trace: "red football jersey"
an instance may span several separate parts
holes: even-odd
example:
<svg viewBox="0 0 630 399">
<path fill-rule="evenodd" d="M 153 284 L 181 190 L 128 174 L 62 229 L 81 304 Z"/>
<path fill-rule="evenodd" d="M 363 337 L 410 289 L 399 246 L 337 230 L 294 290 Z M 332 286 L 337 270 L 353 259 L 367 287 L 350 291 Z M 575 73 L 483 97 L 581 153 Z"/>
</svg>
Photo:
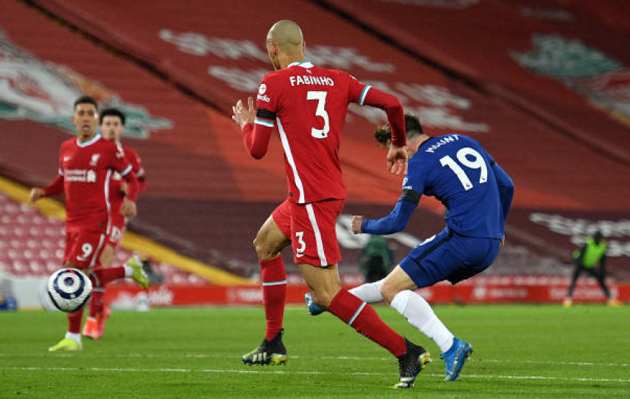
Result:
<svg viewBox="0 0 630 399">
<path fill-rule="evenodd" d="M 340 138 L 346 118 L 348 104 L 352 102 L 385 108 L 392 124 L 394 143 L 404 144 L 404 114 L 399 99 L 363 84 L 346 72 L 318 67 L 309 62 L 292 63 L 287 68 L 267 74 L 261 82 L 257 97 L 257 111 L 254 126 L 246 123 L 243 127 L 245 144 L 255 158 L 261 158 L 266 152 L 272 128 L 277 125 L 280 138 L 284 151 L 290 201 L 302 204 L 331 199 L 345 199 L 347 195 L 342 175 L 339 156 Z M 371 101 L 365 101 L 371 95 Z"/>
<path fill-rule="evenodd" d="M 120 208 L 124 200 L 125 196 L 121 191 L 122 181 L 122 177 L 120 173 L 116 172 L 112 176 L 110 189 L 111 195 L 111 215 L 114 225 L 119 227 L 124 226 L 126 222 L 125 218 L 120 213 Z M 119 143 L 117 143 L 118 150 L 125 154 L 125 158 L 130 165 L 138 180 L 138 194 L 146 189 L 145 171 L 138 155 L 134 150 Z"/>
<path fill-rule="evenodd" d="M 114 172 L 118 172 L 132 182 L 134 193 L 130 193 L 130 197 L 135 197 L 137 189 L 137 183 L 130 164 L 114 143 L 106 140 L 97 134 L 91 140 L 81 143 L 75 138 L 65 141 L 61 146 L 59 156 L 59 173 L 63 178 L 66 201 L 66 230 L 69 232 L 81 230 L 92 231 L 101 231 L 108 234 L 111 228 L 110 211 L 111 207 L 110 182 Z"/>
</svg>

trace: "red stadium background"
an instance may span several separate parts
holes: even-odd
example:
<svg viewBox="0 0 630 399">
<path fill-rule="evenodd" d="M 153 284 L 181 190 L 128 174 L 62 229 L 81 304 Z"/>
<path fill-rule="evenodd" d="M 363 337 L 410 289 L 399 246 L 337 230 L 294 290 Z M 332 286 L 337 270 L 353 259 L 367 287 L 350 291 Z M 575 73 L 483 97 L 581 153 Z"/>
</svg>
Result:
<svg viewBox="0 0 630 399">
<path fill-rule="evenodd" d="M 0 174 L 28 185 L 44 185 L 55 176 L 58 145 L 71 134 L 68 103 L 79 93 L 93 94 L 102 104 L 121 106 L 133 123 L 127 143 L 141 154 L 148 173 L 149 189 L 139 202 L 140 215 L 130 228 L 191 257 L 246 277 L 256 275 L 257 265 L 251 242 L 260 224 L 287 193 L 279 143 L 275 142 L 263 162 L 249 158 L 229 114 L 232 103 L 255 93 L 261 77 L 270 70 L 263 42 L 268 28 L 279 16 L 295 20 L 303 27 L 310 61 L 322 66 L 347 70 L 361 80 L 400 96 L 407 110 L 419 115 L 428 134 L 462 132 L 480 141 L 514 179 L 517 190 L 507 229 L 507 245 L 488 276 L 561 276 L 564 281 L 535 280 L 548 290 L 537 301 L 557 300 L 549 286 L 566 285 L 572 249 L 597 228 L 603 231 L 611 243 L 609 271 L 616 282 L 630 281 L 630 223 L 628 219 L 630 188 L 630 56 L 625 45 L 630 34 L 630 9 L 611 1 L 441 1 L 324 0 L 320 1 L 223 1 L 152 2 L 150 9 L 138 2 L 83 2 L 76 0 L 37 0 L 30 6 L 16 1 L 0 0 L 0 133 Z M 359 213 L 374 217 L 388 213 L 399 193 L 400 179 L 385 172 L 385 153 L 372 141 L 372 127 L 385 121 L 384 113 L 351 106 L 342 146 L 342 162 L 349 195 L 344 217 L 338 222 L 344 258 L 341 268 L 349 284 L 358 282 L 357 253 L 364 241 L 347 233 L 348 214 Z M 443 227 L 441 205 L 424 197 L 406 233 L 393 239 L 398 260 L 415 244 Z M 475 301 L 473 294 L 462 294 L 445 287 L 450 294 L 434 294 L 435 300 Z M 286 257 L 289 270 L 297 279 L 297 270 Z M 488 287 L 488 279 L 476 284 Z"/>
</svg>

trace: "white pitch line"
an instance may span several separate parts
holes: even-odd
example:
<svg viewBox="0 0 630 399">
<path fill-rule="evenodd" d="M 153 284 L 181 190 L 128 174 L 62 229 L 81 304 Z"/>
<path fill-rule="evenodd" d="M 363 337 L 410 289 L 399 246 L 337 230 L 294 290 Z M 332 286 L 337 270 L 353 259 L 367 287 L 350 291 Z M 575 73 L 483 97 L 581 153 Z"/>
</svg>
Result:
<svg viewBox="0 0 630 399">
<path fill-rule="evenodd" d="M 209 369 L 162 368 L 112 368 L 90 367 L 86 368 L 72 367 L 0 367 L 0 370 L 13 371 L 64 371 L 79 372 L 83 371 L 106 372 L 148 372 L 171 373 L 219 373 L 224 374 L 228 373 L 239 374 L 270 374 L 321 375 L 332 374 L 337 375 L 342 374 L 356 376 L 387 376 L 394 375 L 394 373 L 356 372 L 347 373 L 316 371 L 302 371 L 270 370 L 266 371 L 254 370 Z M 583 382 L 600 382 L 623 383 L 630 383 L 630 379 L 594 378 L 568 377 L 559 377 L 526 375 L 522 376 L 514 375 L 483 375 L 474 374 L 470 375 L 463 375 L 462 379 L 496 379 L 519 380 L 549 380 Z M 430 374 L 424 373 L 420 376 L 443 377 L 443 374 Z"/>
<path fill-rule="evenodd" d="M 587 366 L 598 367 L 630 367 L 630 363 L 594 362 L 580 362 L 531 360 L 494 359 L 478 358 L 472 357 L 471 361 L 477 364 L 481 364 L 485 362 L 490 363 L 538 364 L 553 365 Z M 133 353 L 111 353 L 91 354 L 90 352 L 89 357 L 144 358 L 198 358 L 202 359 L 207 358 L 225 358 L 236 357 L 232 354 L 201 354 L 187 353 L 179 355 L 150 353 L 145 354 Z M 303 356 L 291 355 L 291 359 L 309 359 L 332 360 L 371 361 L 392 361 L 393 357 L 371 357 L 349 356 Z M 72 353 L 58 353 L 52 354 L 48 353 L 34 354 L 6 354 L 0 353 L 0 357 L 66 357 L 71 358 L 79 355 Z"/>
<path fill-rule="evenodd" d="M 538 360 L 540 361 L 532 360 L 511 360 L 487 359 L 483 359 L 478 362 L 507 363 L 514 363 L 537 364 L 562 365 L 581 366 L 597 366 L 626 367 L 630 367 L 630 363 L 608 363 L 586 362 L 574 362 L 552 361 L 554 362 Z"/>
</svg>

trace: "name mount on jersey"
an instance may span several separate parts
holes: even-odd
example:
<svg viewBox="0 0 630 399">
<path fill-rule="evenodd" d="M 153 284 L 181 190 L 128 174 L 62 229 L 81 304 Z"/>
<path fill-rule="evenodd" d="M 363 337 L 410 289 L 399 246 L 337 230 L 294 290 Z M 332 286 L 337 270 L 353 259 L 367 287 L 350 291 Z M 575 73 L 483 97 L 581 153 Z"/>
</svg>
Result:
<svg viewBox="0 0 630 399">
<path fill-rule="evenodd" d="M 329 77 L 319 76 L 298 75 L 294 75 L 289 77 L 290 82 L 291 86 L 308 85 L 315 85 L 332 86 L 336 85 L 333 79 Z"/>
<path fill-rule="evenodd" d="M 455 134 L 441 138 L 437 143 L 436 143 L 430 146 L 425 152 L 429 153 L 433 153 L 440 147 L 447 144 L 452 143 L 459 140 L 459 136 Z"/>
</svg>

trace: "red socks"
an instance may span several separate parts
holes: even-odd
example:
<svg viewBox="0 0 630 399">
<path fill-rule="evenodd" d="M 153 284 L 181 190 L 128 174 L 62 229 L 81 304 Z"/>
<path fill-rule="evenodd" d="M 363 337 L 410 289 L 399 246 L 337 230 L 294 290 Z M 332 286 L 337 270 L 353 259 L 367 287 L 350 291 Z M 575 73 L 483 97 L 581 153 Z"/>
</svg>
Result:
<svg viewBox="0 0 630 399">
<path fill-rule="evenodd" d="M 90 304 L 89 317 L 95 317 L 103 308 L 103 298 L 105 291 L 105 285 L 110 282 L 119 279 L 125 278 L 125 266 L 116 266 L 118 267 L 104 268 L 99 268 L 92 271 L 90 278 L 93 284 L 93 290 Z"/>
<path fill-rule="evenodd" d="M 105 292 L 105 287 L 99 288 L 94 288 L 92 293 L 92 297 L 90 302 L 89 317 L 95 317 L 102 311 L 103 307 L 103 299 Z"/>
<path fill-rule="evenodd" d="M 342 289 L 333 299 L 329 306 L 328 311 L 336 316 L 352 327 L 358 332 L 388 350 L 396 357 L 403 355 L 406 351 L 406 344 L 404 338 L 393 330 L 382 321 L 374 309 L 369 305 L 347 291 Z"/>
<path fill-rule="evenodd" d="M 286 273 L 282 258 L 279 254 L 277 257 L 259 262 L 261 270 L 261 276 L 263 288 L 263 300 L 267 324 L 265 338 L 266 340 L 271 341 L 280 330 L 282 328 L 287 284 L 286 277 Z"/>
<path fill-rule="evenodd" d="M 69 325 L 68 332 L 77 334 L 80 333 L 81 326 L 83 314 L 83 309 L 81 309 L 81 310 L 67 314 L 68 322 L 69 320 Z"/>
<path fill-rule="evenodd" d="M 104 287 L 108 283 L 115 280 L 125 278 L 125 270 L 124 266 L 116 266 L 118 267 L 105 268 L 101 268 L 93 270 L 91 274 L 92 280 L 94 287 Z"/>
</svg>

